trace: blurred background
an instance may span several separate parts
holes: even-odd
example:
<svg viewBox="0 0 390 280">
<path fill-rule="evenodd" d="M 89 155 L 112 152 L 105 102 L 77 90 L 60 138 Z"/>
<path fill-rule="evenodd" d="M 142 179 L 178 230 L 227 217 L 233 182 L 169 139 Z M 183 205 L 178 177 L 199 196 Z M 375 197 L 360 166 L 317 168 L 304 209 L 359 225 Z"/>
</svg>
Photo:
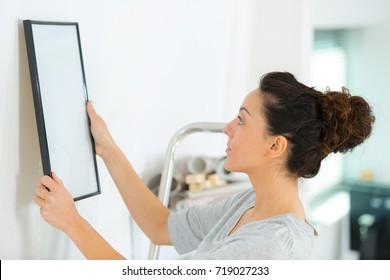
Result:
<svg viewBox="0 0 390 280">
<path fill-rule="evenodd" d="M 147 181 L 161 171 L 167 146 L 172 135 L 180 128 L 192 122 L 227 122 L 234 118 L 246 94 L 258 86 L 259 78 L 268 71 L 289 71 L 304 83 L 320 89 L 330 88 L 338 90 L 344 85 L 355 95 L 361 95 L 372 105 L 376 118 L 375 128 L 370 139 L 348 155 L 332 155 L 324 161 L 320 174 L 312 179 L 302 181 L 302 195 L 309 219 L 321 233 L 312 259 L 330 259 L 389 258 L 389 224 L 388 219 L 390 208 L 390 147 L 387 142 L 390 132 L 386 123 L 390 122 L 388 83 L 390 67 L 390 2 L 385 0 L 246 0 L 121 0 L 99 1 L 0 0 L 0 246 L 0 259 L 83 259 L 82 254 L 64 234 L 46 224 L 40 217 L 38 207 L 33 203 L 34 193 L 42 170 L 22 20 L 75 21 L 79 23 L 88 91 L 98 112 L 102 115 L 116 140 L 143 179 Z M 102 161 L 98 159 L 102 194 L 75 203 L 80 212 L 121 254 L 130 259 L 146 259 L 150 243 L 130 217 Z M 193 135 L 184 141 L 178 151 L 180 157 L 204 156 L 223 157 L 227 139 L 225 135 Z M 179 257 L 173 248 L 162 247 L 160 259 L 191 258 L 191 254 Z"/>
</svg>

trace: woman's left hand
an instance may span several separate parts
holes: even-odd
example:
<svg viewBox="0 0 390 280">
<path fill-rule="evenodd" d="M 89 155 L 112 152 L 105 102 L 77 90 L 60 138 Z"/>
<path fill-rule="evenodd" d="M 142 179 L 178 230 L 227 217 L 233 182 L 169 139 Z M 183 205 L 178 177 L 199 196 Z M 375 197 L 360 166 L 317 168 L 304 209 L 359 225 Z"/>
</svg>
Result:
<svg viewBox="0 0 390 280">
<path fill-rule="evenodd" d="M 35 191 L 36 194 L 35 201 L 40 207 L 40 211 L 41 215 L 48 223 L 66 233 L 66 232 L 74 227 L 77 220 L 80 217 L 72 197 L 56 174 L 52 173 L 53 178 L 46 176 L 41 177 L 40 184 Z"/>
</svg>

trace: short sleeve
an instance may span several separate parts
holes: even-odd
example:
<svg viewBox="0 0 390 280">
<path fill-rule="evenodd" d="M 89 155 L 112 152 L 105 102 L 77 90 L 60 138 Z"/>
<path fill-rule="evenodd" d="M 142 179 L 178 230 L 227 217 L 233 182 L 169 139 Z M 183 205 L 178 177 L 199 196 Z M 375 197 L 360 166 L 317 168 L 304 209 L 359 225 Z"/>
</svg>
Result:
<svg viewBox="0 0 390 280">
<path fill-rule="evenodd" d="M 179 254 L 183 254 L 195 250 L 204 238 L 232 205 L 237 196 L 237 195 L 224 200 L 200 206 L 195 206 L 186 210 L 170 213 L 168 220 L 168 229 L 170 238 L 174 247 Z"/>
</svg>

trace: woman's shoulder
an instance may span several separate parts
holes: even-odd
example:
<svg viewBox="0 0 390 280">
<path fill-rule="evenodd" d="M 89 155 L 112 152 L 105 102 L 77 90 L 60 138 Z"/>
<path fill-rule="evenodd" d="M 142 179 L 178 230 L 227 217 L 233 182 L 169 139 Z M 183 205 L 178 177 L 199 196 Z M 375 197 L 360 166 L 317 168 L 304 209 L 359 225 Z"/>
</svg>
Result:
<svg viewBox="0 0 390 280">
<path fill-rule="evenodd" d="M 309 237 L 313 237 L 317 236 L 317 232 L 313 226 L 307 221 L 291 213 L 283 213 L 285 214 L 276 215 L 266 219 L 257 221 L 253 223 L 253 227 L 260 228 L 264 232 L 268 232 L 274 236 L 274 235 L 278 233 L 298 238 L 302 238 L 306 239 Z"/>
<path fill-rule="evenodd" d="M 266 247 L 270 254 L 275 253 L 280 258 L 284 256 L 289 259 L 294 259 L 307 258 L 313 249 L 316 237 L 316 231 L 309 223 L 293 214 L 286 213 L 286 214 L 277 215 L 263 220 L 254 222 L 243 228 L 241 232 L 237 232 L 239 238 L 250 240 L 254 248 L 258 248 L 261 252 Z"/>
</svg>

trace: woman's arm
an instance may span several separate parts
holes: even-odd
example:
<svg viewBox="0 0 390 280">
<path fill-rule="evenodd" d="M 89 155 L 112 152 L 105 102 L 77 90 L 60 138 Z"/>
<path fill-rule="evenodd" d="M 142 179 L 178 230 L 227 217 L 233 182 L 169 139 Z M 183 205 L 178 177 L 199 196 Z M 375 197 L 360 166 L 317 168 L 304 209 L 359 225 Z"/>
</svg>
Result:
<svg viewBox="0 0 390 280">
<path fill-rule="evenodd" d="M 168 232 L 167 223 L 169 211 L 149 189 L 136 173 L 124 154 L 116 144 L 110 134 L 104 121 L 95 111 L 91 102 L 88 102 L 87 109 L 91 122 L 91 130 L 95 141 L 96 151 L 99 156 L 103 159 L 125 203 L 132 216 L 140 227 L 153 243 L 161 245 L 171 245 L 171 241 Z"/>
<path fill-rule="evenodd" d="M 167 223 L 169 211 L 149 189 L 135 172 L 131 165 L 123 153 L 115 143 L 101 117 L 97 115 L 91 103 L 88 103 L 87 109 L 91 122 L 91 129 L 95 142 L 96 152 L 104 161 L 121 194 L 124 201 L 132 216 L 140 227 L 151 240 L 154 243 L 160 245 L 172 245 L 168 232 Z M 60 180 L 53 171 L 53 179 L 48 176 L 43 176 L 40 181 L 40 185 L 36 189 L 36 196 L 35 201 L 40 207 L 42 217 L 50 224 L 67 234 L 84 255 L 87 259 L 123 259 L 123 257 L 108 244 L 99 233 L 95 231 L 91 225 L 79 215 L 71 195 Z"/>
<path fill-rule="evenodd" d="M 138 225 L 153 243 L 161 245 L 172 245 L 171 241 L 169 237 L 167 225 L 169 211 L 150 190 L 136 173 L 122 151 L 117 147 L 113 147 L 103 158 L 104 161 L 131 215 Z"/>
</svg>

